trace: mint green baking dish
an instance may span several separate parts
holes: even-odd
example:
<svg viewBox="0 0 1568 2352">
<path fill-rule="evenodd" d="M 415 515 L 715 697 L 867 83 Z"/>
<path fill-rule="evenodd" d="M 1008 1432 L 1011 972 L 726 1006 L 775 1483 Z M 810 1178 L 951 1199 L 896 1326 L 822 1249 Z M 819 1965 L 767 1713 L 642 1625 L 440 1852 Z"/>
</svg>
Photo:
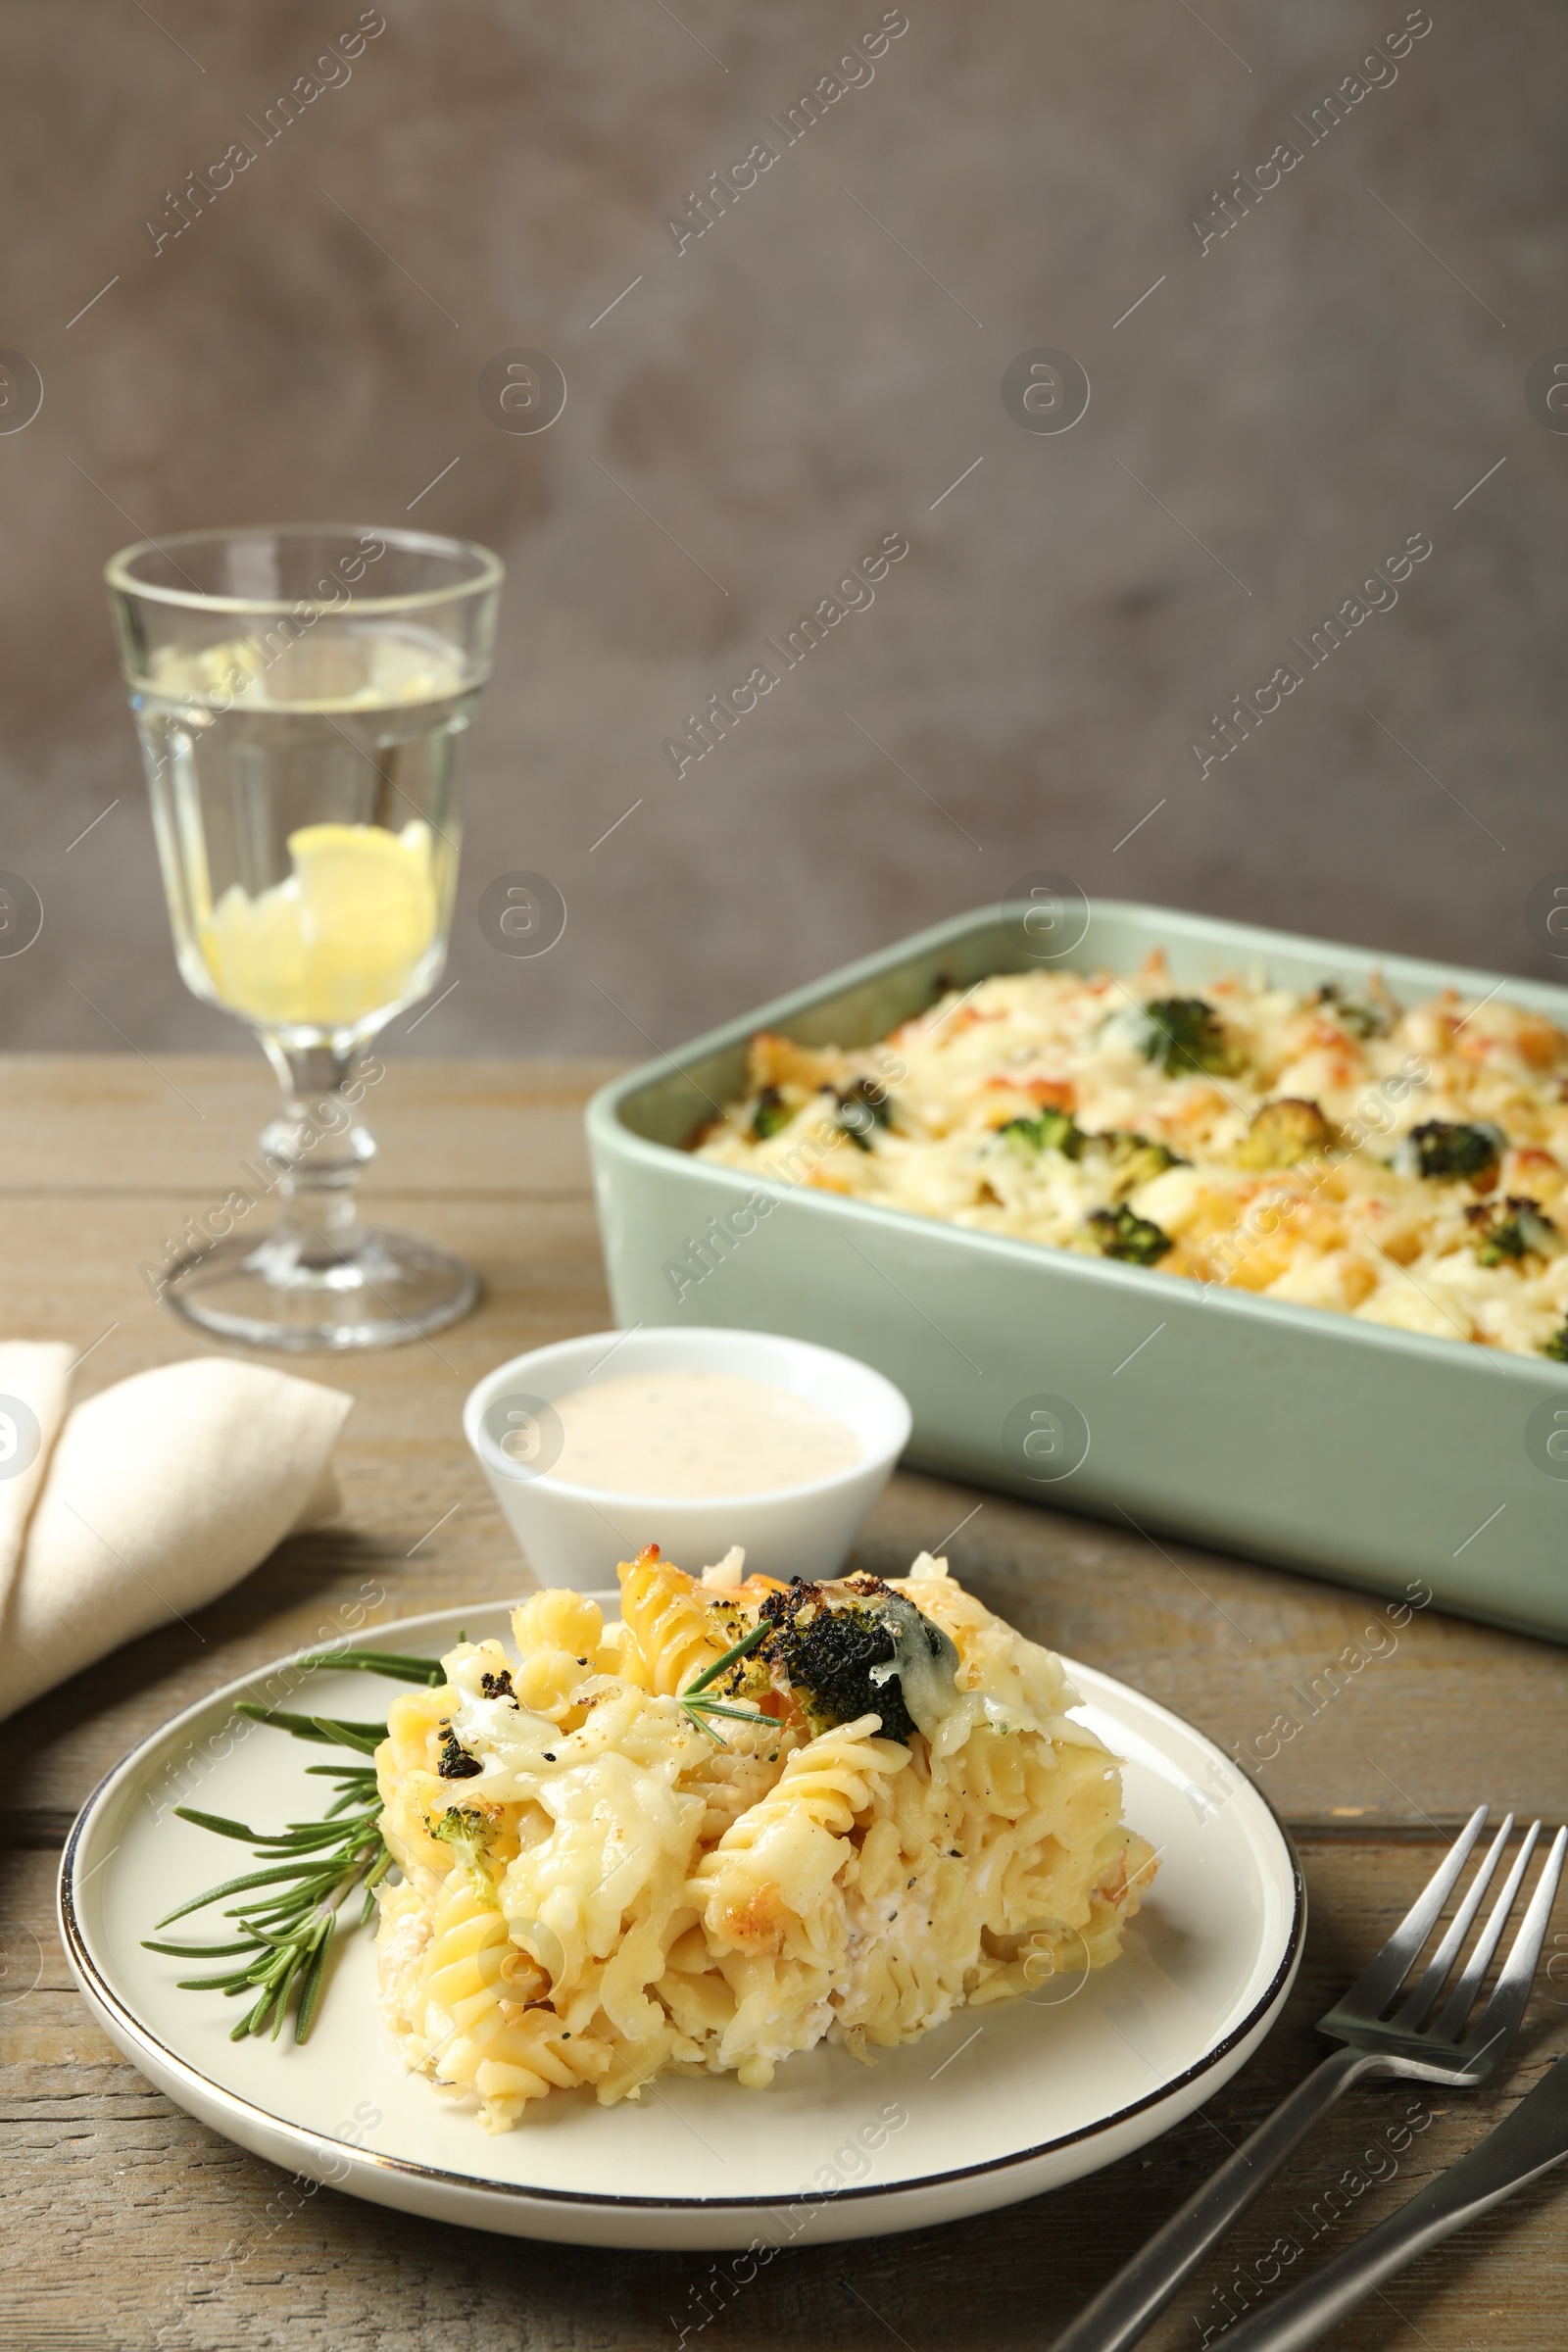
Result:
<svg viewBox="0 0 1568 2352">
<path fill-rule="evenodd" d="M 1152 946 L 1165 949 L 1176 985 L 1197 988 L 1226 970 L 1262 967 L 1283 984 L 1361 983 L 1377 968 L 1405 1003 L 1449 985 L 1471 998 L 1496 989 L 1568 1028 L 1568 990 L 1127 903 L 1101 902 L 1081 909 L 1082 935 L 1055 956 L 1043 956 L 1025 928 L 1026 906 L 996 906 L 952 920 L 770 1004 L 603 1088 L 588 1105 L 587 1126 L 612 1299 L 619 1324 L 690 1322 L 780 1331 L 858 1354 L 899 1384 L 913 1407 L 912 1465 L 1403 1596 L 1417 1579 L 1451 1610 L 1562 1641 L 1568 1633 L 1568 1368 L 1163 1275 L 755 1178 L 694 1157 L 680 1148 L 715 1105 L 741 1093 L 747 1041 L 761 1026 L 808 1043 L 869 1044 L 948 988 L 1040 962 L 1131 971 Z"/>
</svg>

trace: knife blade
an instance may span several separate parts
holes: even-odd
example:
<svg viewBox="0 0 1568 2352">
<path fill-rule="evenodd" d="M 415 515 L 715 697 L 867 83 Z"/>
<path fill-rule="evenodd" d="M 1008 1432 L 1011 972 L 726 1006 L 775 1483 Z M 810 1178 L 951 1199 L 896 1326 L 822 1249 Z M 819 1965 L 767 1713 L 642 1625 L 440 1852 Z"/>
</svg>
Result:
<svg viewBox="0 0 1568 2352">
<path fill-rule="evenodd" d="M 1229 2330 L 1228 2352 L 1296 2352 L 1317 2340 L 1384 2281 L 1433 2246 L 1568 2159 L 1568 2055 L 1563 2056 L 1482 2141 L 1409 2199 L 1405 2205 L 1268 2309 L 1257 2312 Z"/>
</svg>

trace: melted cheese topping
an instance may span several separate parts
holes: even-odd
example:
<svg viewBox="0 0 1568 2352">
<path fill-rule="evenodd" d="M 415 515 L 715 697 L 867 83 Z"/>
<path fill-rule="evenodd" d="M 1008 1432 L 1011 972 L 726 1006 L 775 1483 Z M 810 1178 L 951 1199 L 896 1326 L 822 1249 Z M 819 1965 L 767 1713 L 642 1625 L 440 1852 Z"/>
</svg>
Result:
<svg viewBox="0 0 1568 2352">
<path fill-rule="evenodd" d="M 1123 1822 L 1117 1760 L 1066 1711 L 1077 1702 L 1059 1660 L 995 1617 L 928 1555 L 877 1597 L 909 1639 L 904 1694 L 919 1725 L 905 1741 L 884 1737 L 874 1709 L 813 1735 L 787 1683 L 759 1686 L 784 1712 L 762 1712 L 752 1697 L 700 1725 L 696 1692 L 782 1586 L 760 1578 L 716 1592 L 662 1561 L 653 1547 L 620 1569 L 622 1623 L 608 1627 L 585 1594 L 539 1592 L 514 1613 L 514 1648 L 461 1642 L 444 1658 L 445 1684 L 399 1694 L 377 1759 L 386 1841 L 404 1876 L 380 1888 L 382 2010 L 408 2063 L 502 2131 L 536 2103 L 582 2086 L 606 2103 L 637 2096 L 663 2071 L 726 2073 L 759 2089 L 789 2055 L 825 2039 L 858 2054 L 913 2040 L 960 2007 L 1028 1994 L 1053 1975 L 1110 1964 L 1156 1868 L 1152 1847 Z"/>
<path fill-rule="evenodd" d="M 1274 988 L 1261 976 L 1218 978 L 1201 990 L 1223 1045 L 1211 1069 L 1183 1063 L 1147 1008 L 1192 999 L 1154 956 L 1136 977 L 1039 970 L 996 976 L 940 1001 L 873 1047 L 808 1049 L 766 1034 L 753 1041 L 748 1094 L 696 1141 L 701 1155 L 760 1177 L 803 1184 L 995 1234 L 1153 1265 L 1156 1271 L 1340 1311 L 1396 1328 L 1529 1353 L 1556 1342 L 1568 1316 L 1568 1039 L 1544 1016 L 1494 997 L 1473 1004 L 1450 993 L 1406 1009 L 1374 983 L 1365 1001 Z M 1419 1131 L 1434 1122 L 1493 1131 L 1498 1157 L 1470 1177 L 1422 1174 Z M 1130 1134 L 1162 1149 L 1139 1152 Z"/>
</svg>

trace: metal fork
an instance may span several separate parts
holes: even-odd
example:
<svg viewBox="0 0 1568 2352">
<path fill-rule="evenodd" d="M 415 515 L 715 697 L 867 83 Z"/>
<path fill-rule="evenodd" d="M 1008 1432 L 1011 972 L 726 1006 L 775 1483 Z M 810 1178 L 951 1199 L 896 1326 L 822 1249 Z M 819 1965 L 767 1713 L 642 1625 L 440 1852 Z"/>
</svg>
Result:
<svg viewBox="0 0 1568 2352">
<path fill-rule="evenodd" d="M 1451 1993 L 1433 2026 L 1428 2019 L 1459 1957 L 1512 1832 L 1514 1816 L 1504 1818 L 1434 1953 L 1392 2016 L 1387 2015 L 1404 1986 L 1486 1822 L 1487 1806 L 1474 1813 L 1425 1888 L 1364 1974 L 1318 2023 L 1317 2032 L 1343 2046 L 1327 2057 L 1099 2294 L 1051 2347 L 1051 2352 L 1117 2352 L 1134 2343 L 1310 2131 L 1353 2083 L 1371 2076 L 1393 2076 L 1471 2089 L 1486 2080 L 1503 2057 L 1523 2018 L 1568 1845 L 1568 1829 L 1558 1831 L 1492 1993 L 1474 2026 L 1467 2024 L 1509 1918 L 1541 1832 L 1541 1822 L 1532 1824 Z"/>
</svg>

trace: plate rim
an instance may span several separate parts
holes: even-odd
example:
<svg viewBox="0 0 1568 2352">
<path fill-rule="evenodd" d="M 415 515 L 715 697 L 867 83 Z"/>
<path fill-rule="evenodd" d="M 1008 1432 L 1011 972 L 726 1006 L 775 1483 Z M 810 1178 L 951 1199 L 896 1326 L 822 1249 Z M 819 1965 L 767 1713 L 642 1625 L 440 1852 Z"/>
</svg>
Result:
<svg viewBox="0 0 1568 2352">
<path fill-rule="evenodd" d="M 804 2187 L 788 2195 L 729 2197 L 629 2194 L 507 2181 L 391 2155 L 314 2131 L 227 2088 L 167 2045 L 128 2008 L 90 1951 L 75 1906 L 74 1862 L 96 1810 L 153 1747 L 191 1719 L 272 1673 L 320 1650 L 307 1644 L 250 1669 L 203 1696 L 150 1732 L 100 1779 L 79 1809 L 63 1849 L 57 1881 L 57 1917 L 66 1956 L 84 1995 L 114 2019 L 119 2028 L 161 2068 L 202 2097 L 260 2128 L 350 2161 L 465 2195 L 495 2197 L 516 2208 L 533 2204 L 594 2212 L 667 2212 L 693 2215 L 778 2211 L 781 2206 L 897 2201 L 1016 2170 L 1117 2130 L 1200 2081 L 1272 2017 L 1296 1977 L 1304 1944 L 1308 1901 L 1300 1860 L 1292 1835 L 1269 1796 L 1205 1734 L 1161 1702 L 1093 1666 L 1055 1651 L 1069 1677 L 1086 1675 L 1163 1716 L 1209 1750 L 1255 1795 L 1280 1841 L 1291 1877 L 1291 1913 L 1279 1960 L 1268 1983 L 1229 2033 L 1188 2067 L 1150 2092 L 1090 2124 L 1006 2155 L 893 2182 L 848 2185 L 835 2191 Z M 517 1601 L 480 1599 L 366 1628 L 378 1641 L 462 1615 L 465 1609 L 516 1607 Z M 600 1601 L 620 1596 L 605 1589 L 582 1595 Z"/>
</svg>

